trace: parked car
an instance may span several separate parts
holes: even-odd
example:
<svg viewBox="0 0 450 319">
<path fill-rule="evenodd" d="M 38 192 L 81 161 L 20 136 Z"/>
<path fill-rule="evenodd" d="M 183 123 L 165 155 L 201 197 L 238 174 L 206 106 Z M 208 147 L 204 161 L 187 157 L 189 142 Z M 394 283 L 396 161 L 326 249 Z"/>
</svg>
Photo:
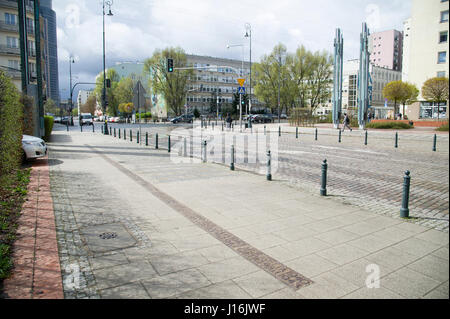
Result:
<svg viewBox="0 0 450 319">
<path fill-rule="evenodd" d="M 274 116 L 271 114 L 262 114 L 261 117 L 261 123 L 272 123 L 274 120 Z"/>
<path fill-rule="evenodd" d="M 55 117 L 54 118 L 54 123 L 61 123 L 61 117 L 57 116 Z"/>
<path fill-rule="evenodd" d="M 193 114 L 186 114 L 188 115 L 183 114 L 183 115 L 173 118 L 170 122 L 175 124 L 178 123 L 192 123 L 194 118 Z"/>
<path fill-rule="evenodd" d="M 81 113 L 80 118 L 80 126 L 87 125 L 93 125 L 93 119 L 91 114 L 89 113 Z"/>
<path fill-rule="evenodd" d="M 22 147 L 23 153 L 22 157 L 23 161 L 25 161 L 29 159 L 34 159 L 46 156 L 47 154 L 47 147 L 44 141 L 40 138 L 39 138 L 32 136 L 27 135 L 23 135 L 22 142 Z"/>
<path fill-rule="evenodd" d="M 65 116 L 61 118 L 61 124 L 64 124 L 65 125 L 69 123 L 70 125 L 70 118 L 69 116 Z"/>
</svg>

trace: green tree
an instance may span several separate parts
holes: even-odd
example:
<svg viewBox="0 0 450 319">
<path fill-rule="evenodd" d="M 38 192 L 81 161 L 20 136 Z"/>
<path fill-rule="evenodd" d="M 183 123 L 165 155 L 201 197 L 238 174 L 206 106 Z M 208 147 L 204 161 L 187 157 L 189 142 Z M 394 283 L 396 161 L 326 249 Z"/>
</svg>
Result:
<svg viewBox="0 0 450 319">
<path fill-rule="evenodd" d="M 190 77 L 194 74 L 193 70 L 176 70 L 176 68 L 185 67 L 187 66 L 187 60 L 186 55 L 181 48 L 177 47 L 178 48 L 167 48 L 163 50 L 158 49 L 153 53 L 152 57 L 145 60 L 144 67 L 144 72 L 150 75 L 151 83 L 154 93 L 163 95 L 166 102 L 167 108 L 177 116 L 183 113 L 183 107 L 188 89 L 187 84 Z M 175 68 L 174 72 L 167 72 L 167 59 L 169 58 L 173 59 L 174 67 Z"/>
<path fill-rule="evenodd" d="M 81 107 L 81 113 L 89 113 L 93 116 L 95 112 L 96 108 L 97 101 L 95 95 L 90 95 L 87 100 Z"/>
<path fill-rule="evenodd" d="M 444 77 L 435 77 L 430 79 L 429 79 L 423 84 L 422 89 L 422 94 L 423 98 L 430 102 L 438 103 L 438 119 L 439 121 L 440 103 L 448 101 L 449 97 L 449 79 Z"/>
<path fill-rule="evenodd" d="M 50 113 L 55 115 L 59 113 L 59 109 L 53 100 L 49 98 L 45 103 L 44 106 L 44 113 Z"/>
<path fill-rule="evenodd" d="M 314 52 L 313 59 L 312 68 L 308 82 L 309 103 L 312 110 L 316 109 L 318 105 L 328 100 L 331 96 L 331 92 L 329 88 L 332 81 L 332 57 L 328 52 L 322 51 L 324 52 Z"/>
<path fill-rule="evenodd" d="M 133 112 L 134 106 L 132 102 L 127 102 L 129 103 L 123 103 L 119 104 L 118 108 L 119 112 L 121 112 L 125 117 L 129 117 L 132 112 Z"/>
<path fill-rule="evenodd" d="M 408 98 L 409 87 L 405 82 L 399 81 L 393 81 L 391 82 L 390 82 L 382 89 L 383 97 L 389 100 L 394 102 L 394 113 L 398 115 L 398 103 Z"/>
<path fill-rule="evenodd" d="M 130 77 L 126 77 L 124 78 L 123 78 L 119 81 L 114 93 L 117 101 L 119 104 L 123 103 L 129 103 L 133 101 L 133 87 L 134 87 L 132 79 Z"/>
<path fill-rule="evenodd" d="M 114 69 L 108 69 L 106 73 L 106 78 L 111 80 L 111 87 L 106 89 L 107 100 L 108 104 L 106 111 L 109 116 L 117 116 L 118 108 L 119 104 L 115 95 L 115 91 L 117 87 L 120 80 L 120 77 Z M 96 96 L 98 101 L 102 101 L 103 83 L 103 72 L 101 72 L 96 80 L 96 86 L 94 92 Z"/>
</svg>

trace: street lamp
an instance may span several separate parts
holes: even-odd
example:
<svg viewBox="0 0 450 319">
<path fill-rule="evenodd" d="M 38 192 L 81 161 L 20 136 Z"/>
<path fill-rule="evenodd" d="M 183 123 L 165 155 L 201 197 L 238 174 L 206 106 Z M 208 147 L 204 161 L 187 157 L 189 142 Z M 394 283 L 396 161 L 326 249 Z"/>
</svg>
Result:
<svg viewBox="0 0 450 319">
<path fill-rule="evenodd" d="M 250 76 L 249 87 L 249 100 L 248 113 L 249 115 L 251 111 L 251 107 L 252 103 L 251 104 L 252 98 L 252 64 L 251 45 L 251 25 L 248 23 L 245 24 L 246 32 L 246 33 L 244 37 L 248 37 L 249 39 L 249 53 L 250 57 L 249 61 L 250 65 L 250 73 L 249 78 Z"/>
<path fill-rule="evenodd" d="M 74 59 L 71 55 L 69 58 L 69 65 L 70 83 L 70 100 L 69 113 L 71 125 L 72 126 L 74 125 L 73 120 L 72 112 L 73 106 L 73 96 L 72 83 L 72 79 L 71 64 L 76 62 L 75 61 Z"/>
<path fill-rule="evenodd" d="M 235 44 L 233 45 L 227 45 L 227 49 L 231 48 L 232 47 L 236 47 L 241 46 L 242 48 L 242 64 L 241 71 L 243 76 L 244 64 L 244 44 Z M 240 131 L 242 131 L 242 94 L 239 94 L 239 100 L 240 116 L 239 120 L 240 122 Z"/>
<path fill-rule="evenodd" d="M 108 135 L 107 119 L 106 114 L 106 105 L 107 101 L 106 90 L 106 85 L 105 54 L 105 4 L 108 5 L 109 9 L 108 16 L 113 16 L 113 15 L 111 11 L 111 7 L 113 3 L 113 0 L 107 1 L 103 0 L 103 16 L 102 14 L 103 22 L 103 83 L 102 102 L 103 114 L 105 117 L 105 124 L 104 135 Z"/>
</svg>

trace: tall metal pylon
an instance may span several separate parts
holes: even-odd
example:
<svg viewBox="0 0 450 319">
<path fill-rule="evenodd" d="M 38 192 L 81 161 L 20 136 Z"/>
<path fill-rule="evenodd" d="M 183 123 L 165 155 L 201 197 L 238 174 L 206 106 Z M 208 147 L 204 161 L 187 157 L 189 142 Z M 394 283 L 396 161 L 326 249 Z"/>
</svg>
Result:
<svg viewBox="0 0 450 319">
<path fill-rule="evenodd" d="M 367 115 L 369 104 L 369 68 L 370 54 L 368 50 L 369 34 L 370 36 L 369 30 L 365 21 L 362 25 L 362 31 L 360 37 L 360 61 L 358 76 L 358 123 L 360 129 L 365 129 L 365 124 L 367 120 Z"/>
<path fill-rule="evenodd" d="M 339 126 L 341 116 L 342 104 L 342 93 L 343 71 L 343 38 L 341 30 L 338 27 L 336 30 L 336 36 L 334 42 L 334 61 L 333 84 L 333 106 L 332 119 L 334 128 L 338 128 Z"/>
</svg>

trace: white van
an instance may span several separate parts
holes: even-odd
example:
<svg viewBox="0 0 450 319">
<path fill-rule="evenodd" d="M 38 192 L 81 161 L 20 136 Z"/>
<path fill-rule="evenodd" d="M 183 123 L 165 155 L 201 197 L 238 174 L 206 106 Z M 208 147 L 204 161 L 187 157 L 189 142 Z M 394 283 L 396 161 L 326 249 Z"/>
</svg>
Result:
<svg viewBox="0 0 450 319">
<path fill-rule="evenodd" d="M 81 113 L 80 118 L 80 124 L 81 126 L 86 124 L 89 125 L 93 125 L 93 118 L 91 114 L 89 113 Z"/>
</svg>

